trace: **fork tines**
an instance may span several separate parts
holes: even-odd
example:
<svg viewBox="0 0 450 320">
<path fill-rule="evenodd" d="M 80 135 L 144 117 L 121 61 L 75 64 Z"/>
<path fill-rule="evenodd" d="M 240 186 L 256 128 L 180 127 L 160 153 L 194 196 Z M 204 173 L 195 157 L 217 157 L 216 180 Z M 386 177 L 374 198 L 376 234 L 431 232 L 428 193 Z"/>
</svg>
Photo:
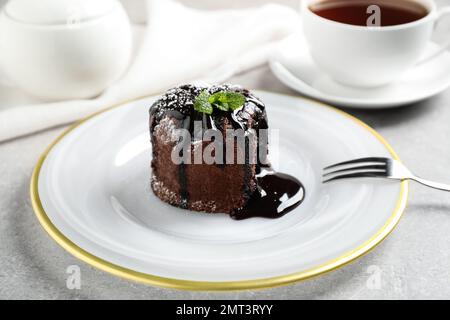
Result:
<svg viewBox="0 0 450 320">
<path fill-rule="evenodd" d="M 323 178 L 326 179 L 322 182 L 325 183 L 336 180 L 353 178 L 376 177 L 386 177 L 388 168 L 388 159 L 379 157 L 367 157 L 343 162 L 326 167 L 324 170 Z"/>
</svg>

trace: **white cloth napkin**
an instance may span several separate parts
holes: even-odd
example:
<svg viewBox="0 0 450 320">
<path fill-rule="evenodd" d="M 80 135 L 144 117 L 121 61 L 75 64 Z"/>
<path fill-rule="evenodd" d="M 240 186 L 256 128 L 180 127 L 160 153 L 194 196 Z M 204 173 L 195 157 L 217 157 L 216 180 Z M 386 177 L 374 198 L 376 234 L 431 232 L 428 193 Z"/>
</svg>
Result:
<svg viewBox="0 0 450 320">
<path fill-rule="evenodd" d="M 138 53 L 126 74 L 117 82 L 96 99 L 70 101 L 13 107 L 0 112 L 0 142 L 52 127 L 73 122 L 107 107 L 137 98 L 161 92 L 170 87 L 183 83 L 200 81 L 214 83 L 225 81 L 233 75 L 266 63 L 271 51 L 278 42 L 295 31 L 298 23 L 298 15 L 294 10 L 275 4 L 269 4 L 255 9 L 208 11 L 202 11 L 186 7 L 172 0 L 156 1 L 148 0 L 148 22 L 146 31 Z"/>
</svg>

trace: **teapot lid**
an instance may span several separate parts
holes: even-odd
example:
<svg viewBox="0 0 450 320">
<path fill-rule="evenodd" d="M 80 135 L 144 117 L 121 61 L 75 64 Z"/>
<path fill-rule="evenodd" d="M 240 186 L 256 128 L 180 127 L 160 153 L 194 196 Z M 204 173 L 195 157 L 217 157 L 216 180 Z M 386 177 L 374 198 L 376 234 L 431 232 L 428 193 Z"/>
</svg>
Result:
<svg viewBox="0 0 450 320">
<path fill-rule="evenodd" d="M 69 23 L 81 22 L 94 19 L 105 15 L 121 4 L 116 0 L 38 0 L 11 0 L 6 5 L 4 9 L 6 15 L 15 20 L 24 23 L 44 25 L 57 25 Z"/>
</svg>

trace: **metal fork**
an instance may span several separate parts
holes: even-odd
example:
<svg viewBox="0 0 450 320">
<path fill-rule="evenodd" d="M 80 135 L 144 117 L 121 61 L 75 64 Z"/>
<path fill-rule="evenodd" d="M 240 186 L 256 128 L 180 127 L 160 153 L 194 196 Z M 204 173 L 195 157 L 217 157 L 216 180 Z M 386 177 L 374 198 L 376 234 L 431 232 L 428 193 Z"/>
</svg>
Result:
<svg viewBox="0 0 450 320">
<path fill-rule="evenodd" d="M 367 157 L 343 162 L 324 168 L 323 183 L 344 179 L 357 178 L 385 178 L 399 180 L 412 180 L 420 183 L 426 186 L 436 189 L 450 192 L 450 185 L 435 182 L 418 177 L 415 175 L 399 161 L 393 159 L 378 157 Z"/>
</svg>

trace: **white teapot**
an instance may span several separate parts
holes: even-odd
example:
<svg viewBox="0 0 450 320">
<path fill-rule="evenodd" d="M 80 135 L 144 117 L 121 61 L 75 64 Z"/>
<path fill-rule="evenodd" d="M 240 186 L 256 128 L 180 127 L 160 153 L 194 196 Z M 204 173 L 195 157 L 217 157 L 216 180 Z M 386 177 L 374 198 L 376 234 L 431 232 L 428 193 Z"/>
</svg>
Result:
<svg viewBox="0 0 450 320">
<path fill-rule="evenodd" d="M 11 0 L 5 6 L 0 14 L 0 64 L 2 69 L 14 84 L 30 94 L 49 100 L 81 99 L 94 97 L 119 78 L 129 64 L 132 48 L 132 35 L 129 19 L 120 2 L 115 0 Z"/>
</svg>

